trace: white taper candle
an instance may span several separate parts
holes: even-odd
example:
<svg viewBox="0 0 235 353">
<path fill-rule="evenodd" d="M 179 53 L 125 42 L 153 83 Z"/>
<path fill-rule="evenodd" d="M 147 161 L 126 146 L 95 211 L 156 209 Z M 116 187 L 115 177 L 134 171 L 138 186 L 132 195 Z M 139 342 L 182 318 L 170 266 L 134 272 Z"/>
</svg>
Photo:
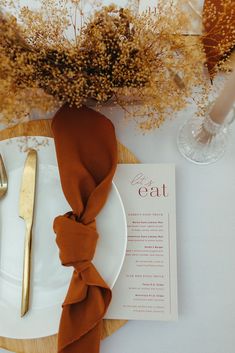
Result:
<svg viewBox="0 0 235 353">
<path fill-rule="evenodd" d="M 210 116 L 213 121 L 219 124 L 222 124 L 230 111 L 235 101 L 235 68 L 233 68 L 233 72 L 231 73 L 222 90 L 220 94 L 216 100 L 210 112 Z"/>
</svg>

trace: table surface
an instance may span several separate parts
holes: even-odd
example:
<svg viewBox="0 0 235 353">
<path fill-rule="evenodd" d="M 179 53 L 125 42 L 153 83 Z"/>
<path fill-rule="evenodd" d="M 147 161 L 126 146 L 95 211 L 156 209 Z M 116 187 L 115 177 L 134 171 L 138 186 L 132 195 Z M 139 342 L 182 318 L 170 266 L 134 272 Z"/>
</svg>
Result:
<svg viewBox="0 0 235 353">
<path fill-rule="evenodd" d="M 176 163 L 177 226 L 179 320 L 176 322 L 164 322 L 130 321 L 113 335 L 103 341 L 101 347 L 101 353 L 141 353 L 145 351 L 149 353 L 222 353 L 234 353 L 235 341 L 234 329 L 235 325 L 235 285 L 233 279 L 235 271 L 235 164 L 235 124 L 231 128 L 230 141 L 226 153 L 222 159 L 211 165 L 196 165 L 184 159 L 179 153 L 177 149 L 176 139 L 179 128 L 186 119 L 193 115 L 193 104 L 189 108 L 174 117 L 170 117 L 160 128 L 152 132 L 145 134 L 138 131 L 133 121 L 127 122 L 123 119 L 123 111 L 117 108 L 104 108 L 102 112 L 114 122 L 118 140 L 131 150 L 142 163 Z"/>
</svg>

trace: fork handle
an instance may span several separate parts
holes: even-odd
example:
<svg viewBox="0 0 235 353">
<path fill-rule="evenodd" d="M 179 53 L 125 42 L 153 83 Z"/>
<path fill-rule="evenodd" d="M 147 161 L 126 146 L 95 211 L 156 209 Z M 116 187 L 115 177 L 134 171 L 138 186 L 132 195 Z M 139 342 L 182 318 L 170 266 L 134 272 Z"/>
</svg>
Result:
<svg viewBox="0 0 235 353">
<path fill-rule="evenodd" d="M 31 262 L 31 255 L 32 235 L 32 225 L 27 225 L 26 223 L 26 232 L 25 236 L 24 255 L 23 272 L 22 287 L 21 308 L 21 317 L 23 317 L 27 312 L 29 308 L 30 287 L 30 282 Z"/>
</svg>

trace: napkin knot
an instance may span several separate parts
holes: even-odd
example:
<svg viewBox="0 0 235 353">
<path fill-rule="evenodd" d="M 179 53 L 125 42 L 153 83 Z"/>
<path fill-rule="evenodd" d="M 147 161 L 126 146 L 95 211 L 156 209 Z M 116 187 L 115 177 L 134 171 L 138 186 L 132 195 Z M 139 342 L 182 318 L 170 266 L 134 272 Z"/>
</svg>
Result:
<svg viewBox="0 0 235 353">
<path fill-rule="evenodd" d="M 101 334 L 101 321 L 111 300 L 111 291 L 98 272 L 92 262 L 96 247 L 98 236 L 95 221 L 86 224 L 82 223 L 80 217 L 71 212 L 69 212 L 64 215 L 55 218 L 53 227 L 56 234 L 56 242 L 59 248 L 61 261 L 64 266 L 73 266 L 74 270 L 65 300 L 63 304 L 62 319 L 60 323 L 60 332 L 66 332 L 66 335 L 59 335 L 58 341 L 59 353 L 69 352 L 73 350 L 79 353 L 98 353 Z M 87 346 L 93 345 L 87 351 L 83 347 L 84 343 Z M 73 324 L 76 328 L 76 333 L 73 332 Z"/>
<path fill-rule="evenodd" d="M 60 252 L 60 257 L 61 263 L 65 266 L 73 266 L 77 272 L 81 272 L 90 266 L 92 260 L 94 256 L 97 242 L 98 238 L 98 234 L 96 230 L 95 220 L 88 224 L 84 224 L 78 221 L 79 217 L 69 212 L 63 216 L 59 216 L 55 218 L 54 223 L 54 230 L 56 234 L 56 242 L 59 248 Z"/>
</svg>

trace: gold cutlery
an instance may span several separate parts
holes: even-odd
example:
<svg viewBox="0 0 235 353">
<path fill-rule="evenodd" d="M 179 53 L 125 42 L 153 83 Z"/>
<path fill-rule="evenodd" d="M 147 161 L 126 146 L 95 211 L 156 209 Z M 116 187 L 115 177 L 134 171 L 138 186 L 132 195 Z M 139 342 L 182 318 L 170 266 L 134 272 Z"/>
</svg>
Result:
<svg viewBox="0 0 235 353">
<path fill-rule="evenodd" d="M 7 190 L 8 186 L 8 180 L 6 171 L 3 160 L 1 154 L 0 155 L 0 198 L 2 198 L 5 194 Z"/>
<path fill-rule="evenodd" d="M 36 180 L 37 158 L 37 154 L 36 150 L 31 149 L 28 153 L 25 163 L 23 172 L 20 192 L 19 209 L 19 216 L 24 219 L 26 231 L 25 236 L 24 254 L 23 275 L 22 286 L 21 309 L 21 318 L 25 315 L 29 308 L 30 284 L 31 255 L 32 233 L 33 220 L 34 210 L 35 190 Z"/>
</svg>

